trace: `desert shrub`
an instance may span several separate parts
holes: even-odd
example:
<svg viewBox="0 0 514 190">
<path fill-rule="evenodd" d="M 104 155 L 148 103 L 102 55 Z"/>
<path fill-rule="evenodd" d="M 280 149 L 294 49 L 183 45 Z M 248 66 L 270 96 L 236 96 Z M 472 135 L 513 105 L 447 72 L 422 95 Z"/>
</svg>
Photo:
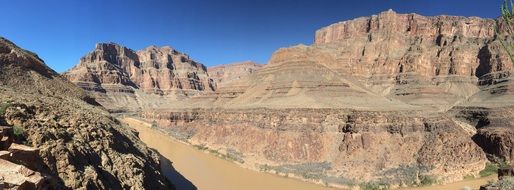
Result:
<svg viewBox="0 0 514 190">
<path fill-rule="evenodd" d="M 31 146 L 31 144 L 28 140 L 26 136 L 24 128 L 15 125 L 14 127 L 13 125 L 14 141 L 17 143 L 23 144 L 29 146 Z"/>
<path fill-rule="evenodd" d="M 513 190 L 514 188 L 514 178 L 512 177 L 504 177 L 504 178 L 495 182 L 490 182 L 488 185 L 488 186 L 502 190 Z"/>
<path fill-rule="evenodd" d="M 182 130 L 174 127 L 169 128 L 163 129 L 167 133 L 176 139 L 182 141 L 186 142 L 197 132 L 193 129 Z"/>
<path fill-rule="evenodd" d="M 512 26 L 514 21 L 514 5 L 512 1 L 511 0 L 509 4 L 506 0 L 505 0 L 500 9 L 501 11 L 501 17 L 504 22 L 506 26 L 507 32 L 509 35 L 512 40 L 514 34 L 514 30 Z M 499 37 L 498 39 L 500 40 L 501 44 L 503 47 L 507 52 L 512 62 L 513 64 L 514 62 L 514 56 L 513 51 L 514 53 L 514 44 L 510 41 L 506 41 Z M 497 34 L 500 34 L 499 27 L 496 27 L 496 30 Z"/>
<path fill-rule="evenodd" d="M 194 145 L 192 146 L 199 150 L 204 151 L 202 150 L 207 150 L 208 148 L 203 144 L 199 144 L 201 145 Z"/>
<path fill-rule="evenodd" d="M 8 108 L 12 105 L 10 102 L 3 102 L 5 103 L 1 103 L 0 106 L 0 116 L 4 116 L 7 109 Z"/>
<path fill-rule="evenodd" d="M 389 189 L 389 185 L 387 183 L 381 182 L 365 182 L 367 183 L 362 183 L 360 184 L 360 188 L 363 190 L 385 190 Z"/>
<path fill-rule="evenodd" d="M 267 172 L 270 171 L 274 171 L 277 173 L 282 173 L 288 176 L 288 174 L 294 174 L 295 176 L 299 176 L 305 179 L 320 180 L 325 184 L 340 184 L 347 185 L 352 187 L 356 185 L 356 181 L 352 179 L 347 178 L 343 176 L 337 176 L 329 175 L 327 171 L 331 169 L 331 163 L 327 162 L 311 162 L 313 163 L 291 164 L 275 166 L 271 166 L 266 164 L 259 166 L 261 171 Z"/>
<path fill-rule="evenodd" d="M 427 166 L 415 165 L 401 165 L 397 167 L 385 170 L 382 174 L 383 177 L 379 180 L 385 182 L 389 184 L 404 184 L 408 186 L 418 186 L 423 185 L 422 182 L 423 178 L 427 178 L 425 174 L 429 172 L 431 168 L 431 167 Z M 425 183 L 430 182 L 425 179 Z"/>
<path fill-rule="evenodd" d="M 433 176 L 427 175 L 421 175 L 420 178 L 420 184 L 418 185 L 424 186 L 428 186 L 436 183 L 437 181 Z"/>
<path fill-rule="evenodd" d="M 465 175 L 463 178 L 463 180 L 470 180 L 475 178 L 475 176 L 471 174 L 467 174 L 469 175 Z"/>
<path fill-rule="evenodd" d="M 158 126 L 157 122 L 154 120 L 151 124 L 151 128 L 157 128 Z"/>
<path fill-rule="evenodd" d="M 486 163 L 486 167 L 478 173 L 482 177 L 486 177 L 497 173 L 498 169 L 498 165 L 491 162 L 487 162 L 489 163 Z"/>
<path fill-rule="evenodd" d="M 240 163 L 244 163 L 244 158 L 243 154 L 233 149 L 228 149 L 227 151 L 226 158 L 230 160 L 235 161 Z"/>
</svg>

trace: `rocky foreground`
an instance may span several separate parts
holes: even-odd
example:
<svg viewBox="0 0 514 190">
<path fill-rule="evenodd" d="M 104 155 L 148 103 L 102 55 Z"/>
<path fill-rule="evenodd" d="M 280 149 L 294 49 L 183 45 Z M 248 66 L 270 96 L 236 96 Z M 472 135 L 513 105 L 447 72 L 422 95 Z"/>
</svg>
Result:
<svg viewBox="0 0 514 190">
<path fill-rule="evenodd" d="M 1 128 L 0 143 L 0 187 L 8 189 L 170 189 L 174 188 L 160 172 L 158 155 L 141 142 L 135 133 L 115 119 L 92 98 L 79 88 L 46 66 L 42 60 L 35 54 L 22 49 L 4 38 L 0 38 L 0 124 Z"/>
<path fill-rule="evenodd" d="M 500 159 L 513 163 L 514 155 L 512 136 L 514 129 L 512 63 L 500 43 L 512 41 L 502 32 L 496 35 L 494 26 L 498 25 L 503 32 L 504 27 L 502 21 L 475 17 L 443 16 L 428 17 L 415 14 L 399 14 L 391 10 L 375 15 L 333 24 L 317 31 L 312 45 L 301 45 L 278 49 L 264 67 L 255 67 L 250 64 L 235 64 L 208 69 L 191 60 L 172 61 L 156 57 L 153 65 L 141 64 L 120 45 L 111 45 L 116 51 L 107 51 L 102 45 L 84 57 L 77 66 L 65 74 L 74 84 L 93 83 L 101 86 L 122 85 L 126 79 L 134 91 L 130 93 L 137 111 L 148 120 L 157 122 L 175 137 L 204 148 L 215 150 L 246 167 L 295 176 L 316 182 L 340 186 L 378 186 L 383 187 L 414 186 L 457 181 L 467 177 L 478 177 L 488 161 Z M 100 98 L 99 103 L 114 110 L 110 105 L 123 97 L 109 91 L 103 92 L 84 87 Z M 190 88 L 196 85 L 173 85 L 182 76 L 203 76 L 198 78 L 188 77 L 189 84 L 211 84 L 212 88 Z M 176 93 L 149 92 L 148 86 L 142 84 L 154 84 L 153 89 L 172 86 Z M 139 78 L 133 71 L 139 68 L 163 75 Z M 121 73 L 121 79 L 111 80 L 111 73 Z M 183 75 L 169 75 L 176 72 L 188 73 Z M 104 57 L 90 59 L 97 54 Z M 181 68 L 173 65 L 187 64 Z"/>
</svg>

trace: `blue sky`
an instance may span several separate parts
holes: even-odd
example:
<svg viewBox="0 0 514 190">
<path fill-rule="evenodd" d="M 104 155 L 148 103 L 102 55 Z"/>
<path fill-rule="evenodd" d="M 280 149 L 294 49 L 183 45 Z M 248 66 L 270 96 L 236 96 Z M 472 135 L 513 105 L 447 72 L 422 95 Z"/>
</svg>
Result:
<svg viewBox="0 0 514 190">
<path fill-rule="evenodd" d="M 416 13 L 429 16 L 443 14 L 494 18 L 498 16 L 501 0 L 360 0 L 354 1 L 338 0 L 166 0 L 5 0 L 0 5 L 2 12 L 0 18 L 0 35 L 27 49 L 36 53 L 54 70 L 62 72 L 77 64 L 80 57 L 91 51 L 97 42 L 115 42 L 136 50 L 152 45 L 169 45 L 208 66 L 247 60 L 251 60 L 261 63 L 266 63 L 273 52 L 279 48 L 299 44 L 311 44 L 316 30 L 324 26 L 340 21 L 375 14 L 390 8 L 400 13 Z"/>
</svg>

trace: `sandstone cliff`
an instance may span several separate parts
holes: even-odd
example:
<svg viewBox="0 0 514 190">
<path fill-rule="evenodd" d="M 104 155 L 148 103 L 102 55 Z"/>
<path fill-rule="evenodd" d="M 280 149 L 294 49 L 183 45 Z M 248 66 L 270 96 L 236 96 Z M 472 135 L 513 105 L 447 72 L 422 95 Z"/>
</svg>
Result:
<svg viewBox="0 0 514 190">
<path fill-rule="evenodd" d="M 330 25 L 317 31 L 312 45 L 299 45 L 277 50 L 266 65 L 247 73 L 246 66 L 233 68 L 242 76 L 227 73 L 231 68 L 220 67 L 211 69 L 209 75 L 219 84 L 213 90 L 194 97 L 181 99 L 173 98 L 165 104 L 143 107 L 142 116 L 150 120 L 158 121 L 164 129 L 177 138 L 221 152 L 250 168 L 289 174 L 314 181 L 340 185 L 372 182 L 385 183 L 394 186 L 420 185 L 423 180 L 442 182 L 456 181 L 470 175 L 478 176 L 478 172 L 484 168 L 487 157 L 498 157 L 514 163 L 514 142 L 511 137 L 514 133 L 513 114 L 514 102 L 511 72 L 512 64 L 500 42 L 512 40 L 503 31 L 504 26 L 501 20 L 485 19 L 475 17 L 441 16 L 428 17 L 415 14 L 399 14 L 391 10 L 373 16 L 359 18 Z M 494 25 L 500 26 L 500 34 L 495 34 Z"/>
<path fill-rule="evenodd" d="M 0 123 L 14 126 L 26 144 L 38 149 L 37 156 L 33 162 L 27 163 L 12 157 L 13 162 L 20 161 L 25 166 L 42 174 L 49 182 L 48 188 L 55 189 L 131 189 L 168 189 L 172 187 L 160 171 L 158 155 L 143 144 L 133 132 L 111 116 L 92 99 L 87 96 L 85 92 L 46 66 L 42 60 L 32 53 L 21 49 L 4 38 L 0 38 Z M 7 163 L 6 167 L 13 165 Z"/>
<path fill-rule="evenodd" d="M 217 87 L 221 87 L 226 85 L 234 81 L 240 80 L 240 79 L 252 74 L 263 67 L 263 65 L 259 64 L 249 61 L 227 64 L 210 67 L 208 68 L 208 72 L 209 76 L 213 79 L 217 86 Z"/>
<path fill-rule="evenodd" d="M 197 95 L 202 92 L 215 90 L 215 86 L 212 80 L 208 78 L 207 69 L 204 65 L 196 62 L 185 54 L 179 52 L 168 46 L 162 47 L 150 46 L 142 50 L 136 51 L 130 49 L 113 43 L 101 43 L 96 45 L 95 50 L 80 59 L 80 63 L 68 71 L 64 73 L 64 76 L 74 83 L 86 90 L 92 91 L 97 100 L 103 105 L 113 110 L 139 110 L 143 105 L 141 96 L 149 96 L 154 95 L 178 98 Z"/>
<path fill-rule="evenodd" d="M 415 14 L 399 14 L 390 10 L 379 14 L 333 24 L 317 31 L 312 46 L 301 45 L 280 49 L 273 54 L 268 64 L 251 74 L 220 86 L 213 95 L 203 97 L 212 101 L 215 109 L 208 108 L 179 110 L 149 110 L 142 113 L 145 118 L 158 121 L 175 137 L 225 153 L 235 155 L 248 167 L 268 171 L 293 174 L 302 178 L 333 184 L 351 184 L 367 182 L 374 182 L 392 185 L 416 185 L 427 179 L 445 182 L 460 180 L 467 175 L 476 175 L 485 166 L 486 156 L 496 156 L 510 161 L 514 159 L 514 144 L 510 137 L 514 130 L 512 111 L 513 105 L 511 71 L 512 63 L 501 46 L 500 39 L 510 41 L 504 34 L 495 35 L 494 24 L 503 28 L 501 21 L 474 17 L 443 16 L 427 17 Z"/>
</svg>

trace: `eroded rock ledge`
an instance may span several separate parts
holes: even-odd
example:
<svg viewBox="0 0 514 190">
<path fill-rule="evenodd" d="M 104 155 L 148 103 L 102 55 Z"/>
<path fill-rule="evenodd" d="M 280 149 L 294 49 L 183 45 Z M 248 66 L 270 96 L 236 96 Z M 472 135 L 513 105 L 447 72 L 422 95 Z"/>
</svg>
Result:
<svg viewBox="0 0 514 190">
<path fill-rule="evenodd" d="M 415 112 L 374 112 L 334 109 L 247 109 L 243 110 L 219 109 L 194 109 L 186 111 L 146 111 L 141 115 L 149 121 L 156 121 L 175 137 L 199 146 L 204 146 L 228 154 L 236 155 L 243 160 L 244 166 L 260 170 L 271 170 L 295 175 L 305 178 L 340 185 L 346 185 L 371 181 L 386 182 L 391 185 L 413 185 L 419 182 L 420 178 L 429 177 L 440 182 L 448 182 L 460 180 L 467 175 L 476 175 L 485 166 L 486 156 L 482 150 L 472 139 L 472 135 L 452 118 L 436 113 L 430 116 Z"/>
</svg>

